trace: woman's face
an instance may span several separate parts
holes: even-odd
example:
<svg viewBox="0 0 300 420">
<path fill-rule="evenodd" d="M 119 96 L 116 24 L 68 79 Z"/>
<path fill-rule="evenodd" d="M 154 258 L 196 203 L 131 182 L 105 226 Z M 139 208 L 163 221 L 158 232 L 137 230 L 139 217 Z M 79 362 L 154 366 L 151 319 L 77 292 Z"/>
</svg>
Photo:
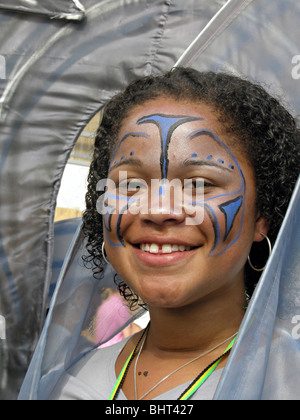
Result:
<svg viewBox="0 0 300 420">
<path fill-rule="evenodd" d="M 257 218 L 255 207 L 255 184 L 253 170 L 239 147 L 232 146 L 233 140 L 217 120 L 215 112 L 208 105 L 180 102 L 166 98 L 148 102 L 133 109 L 121 126 L 115 152 L 110 165 L 108 187 L 105 195 L 104 224 L 105 247 L 109 260 L 122 279 L 149 305 L 174 308 L 197 302 L 213 293 L 224 293 L 225 289 L 240 286 L 243 281 L 243 268 L 253 241 L 263 239 L 259 233 L 263 222 Z"/>
</svg>

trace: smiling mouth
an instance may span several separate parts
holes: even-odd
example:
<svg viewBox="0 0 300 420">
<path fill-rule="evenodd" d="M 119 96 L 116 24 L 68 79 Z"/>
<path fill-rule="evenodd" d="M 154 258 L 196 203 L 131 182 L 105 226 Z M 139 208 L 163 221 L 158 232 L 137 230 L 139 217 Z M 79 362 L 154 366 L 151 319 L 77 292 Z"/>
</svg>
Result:
<svg viewBox="0 0 300 420">
<path fill-rule="evenodd" d="M 151 254 L 168 254 L 176 252 L 183 252 L 192 250 L 196 248 L 196 247 L 182 245 L 176 244 L 166 244 L 146 243 L 142 243 L 137 245 L 138 248 L 145 252 L 147 252 Z"/>
</svg>

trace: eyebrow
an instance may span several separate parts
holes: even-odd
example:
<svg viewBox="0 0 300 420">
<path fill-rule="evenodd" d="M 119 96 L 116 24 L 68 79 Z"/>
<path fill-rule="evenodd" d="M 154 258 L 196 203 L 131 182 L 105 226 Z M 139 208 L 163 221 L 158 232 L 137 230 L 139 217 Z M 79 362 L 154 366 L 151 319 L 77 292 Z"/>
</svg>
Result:
<svg viewBox="0 0 300 420">
<path fill-rule="evenodd" d="M 110 166 L 109 167 L 109 171 L 113 164 L 111 163 L 113 162 L 118 151 L 123 141 L 127 139 L 129 137 L 139 137 L 148 138 L 151 136 L 147 133 L 143 132 L 130 132 L 128 133 L 127 133 L 120 139 L 114 152 L 112 157 Z"/>
<path fill-rule="evenodd" d="M 182 164 L 182 167 L 195 166 L 208 166 L 215 167 L 219 169 L 227 171 L 231 173 L 232 173 L 232 170 L 224 166 L 222 166 L 214 162 L 209 161 L 205 160 L 186 159 L 185 159 Z"/>
<path fill-rule="evenodd" d="M 142 167 L 143 165 L 142 161 L 140 159 L 136 158 L 126 158 L 114 164 L 112 164 L 109 170 L 109 172 L 123 165 L 132 165 L 138 167 Z"/>
</svg>

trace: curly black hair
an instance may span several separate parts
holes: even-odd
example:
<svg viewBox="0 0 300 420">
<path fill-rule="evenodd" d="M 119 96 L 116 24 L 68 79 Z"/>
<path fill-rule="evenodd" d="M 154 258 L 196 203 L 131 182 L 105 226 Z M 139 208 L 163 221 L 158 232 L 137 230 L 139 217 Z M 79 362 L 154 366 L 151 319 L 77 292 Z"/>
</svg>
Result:
<svg viewBox="0 0 300 420">
<path fill-rule="evenodd" d="M 160 76 L 149 76 L 133 82 L 121 93 L 117 94 L 105 107 L 103 118 L 97 132 L 93 157 L 88 178 L 88 191 L 86 197 L 86 210 L 83 216 L 83 231 L 87 239 L 87 248 L 88 254 L 85 258 L 85 263 L 92 263 L 94 275 L 98 276 L 103 272 L 101 249 L 103 238 L 102 216 L 97 212 L 96 203 L 100 193 L 95 190 L 99 180 L 107 178 L 108 169 L 118 136 L 119 130 L 122 122 L 133 108 L 150 100 L 161 97 L 168 97 L 178 100 L 208 104 L 214 109 L 219 120 L 246 154 L 255 171 L 257 195 L 257 208 L 269 223 L 268 237 L 273 245 L 275 241 L 290 200 L 300 170 L 300 155 L 299 150 L 300 131 L 295 118 L 283 107 L 278 99 L 272 96 L 261 86 L 233 75 L 224 73 L 202 72 L 189 68 L 176 68 Z M 247 263 L 245 269 L 245 286 L 247 293 L 251 296 L 261 273 L 252 270 Z M 120 292 L 128 301 L 137 302 L 138 298 L 121 279 L 117 279 Z M 261 249 L 262 243 L 254 243 L 251 252 L 251 261 L 262 267 L 266 262 L 261 260 Z"/>
</svg>

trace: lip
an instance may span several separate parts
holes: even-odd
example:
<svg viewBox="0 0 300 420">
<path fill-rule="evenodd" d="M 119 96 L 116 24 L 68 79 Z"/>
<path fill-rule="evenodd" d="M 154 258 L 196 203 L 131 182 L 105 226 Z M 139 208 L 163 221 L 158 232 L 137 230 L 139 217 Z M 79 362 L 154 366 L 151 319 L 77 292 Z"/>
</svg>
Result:
<svg viewBox="0 0 300 420">
<path fill-rule="evenodd" d="M 161 237 L 154 236 L 148 235 L 150 236 L 144 236 L 134 240 L 130 243 L 134 246 L 145 243 L 149 243 L 147 244 L 154 243 L 160 245 L 160 246 L 164 244 L 177 245 L 182 245 L 186 247 L 198 247 L 201 245 L 197 244 L 192 244 L 192 243 L 188 241 L 184 241 L 177 238 L 171 237 L 165 237 L 167 236 Z"/>
<path fill-rule="evenodd" d="M 197 250 L 201 245 L 196 247 L 190 243 L 180 240 L 172 238 L 160 238 L 149 237 L 145 238 L 142 238 L 137 241 L 131 244 L 132 249 L 135 257 L 138 261 L 144 265 L 154 267 L 161 267 L 159 268 L 167 267 L 184 262 L 185 262 L 194 255 Z M 176 251 L 169 253 L 157 253 L 153 254 L 149 252 L 144 251 L 137 246 L 141 243 L 155 243 L 159 245 L 167 244 L 174 245 L 182 245 L 186 246 L 193 247 L 193 249 L 184 251 Z"/>
</svg>

